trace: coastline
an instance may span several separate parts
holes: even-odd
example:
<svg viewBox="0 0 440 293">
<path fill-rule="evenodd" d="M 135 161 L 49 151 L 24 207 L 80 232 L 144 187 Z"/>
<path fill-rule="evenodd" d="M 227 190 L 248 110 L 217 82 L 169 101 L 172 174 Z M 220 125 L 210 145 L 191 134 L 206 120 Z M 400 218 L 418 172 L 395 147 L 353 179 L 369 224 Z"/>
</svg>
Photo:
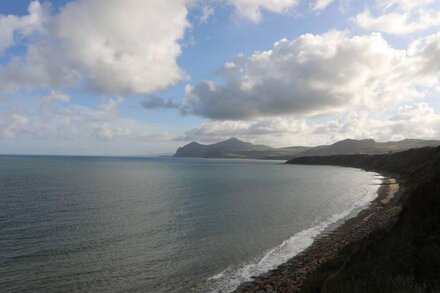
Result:
<svg viewBox="0 0 440 293">
<path fill-rule="evenodd" d="M 377 191 L 378 195 L 369 206 L 359 212 L 355 217 L 348 219 L 339 226 L 327 234 L 314 240 L 311 246 L 288 261 L 280 265 L 276 268 L 262 275 L 254 277 L 252 281 L 242 283 L 234 292 L 298 292 L 303 290 L 314 279 L 318 277 L 320 269 L 329 264 L 332 260 L 336 258 L 340 252 L 351 245 L 356 244 L 375 232 L 385 228 L 396 219 L 401 210 L 401 197 L 403 190 L 402 185 L 398 177 L 388 174 L 380 174 L 384 177 Z"/>
</svg>

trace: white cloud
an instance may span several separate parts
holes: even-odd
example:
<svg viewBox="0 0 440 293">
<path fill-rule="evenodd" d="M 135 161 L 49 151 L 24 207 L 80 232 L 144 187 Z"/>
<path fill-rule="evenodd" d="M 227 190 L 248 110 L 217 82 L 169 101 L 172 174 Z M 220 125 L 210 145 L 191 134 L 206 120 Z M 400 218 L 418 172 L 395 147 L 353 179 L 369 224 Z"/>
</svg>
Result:
<svg viewBox="0 0 440 293">
<path fill-rule="evenodd" d="M 40 100 L 45 103 L 59 102 L 66 103 L 71 103 L 70 96 L 69 96 L 61 92 L 53 91 L 48 95 L 44 96 L 43 95 Z"/>
<path fill-rule="evenodd" d="M 431 5 L 435 2 L 432 0 L 422 0 L 418 1 L 408 0 L 381 0 L 376 2 L 376 6 L 373 5 L 371 8 L 378 11 L 375 16 L 372 14 L 371 9 L 367 9 L 353 18 L 354 22 L 360 27 L 365 30 L 372 31 L 378 31 L 395 35 L 404 35 L 427 30 L 427 29 L 440 26 L 440 11 Z"/>
<path fill-rule="evenodd" d="M 390 130 L 391 137 L 395 139 L 402 139 L 408 137 L 433 138 L 440 139 L 440 115 L 436 113 L 432 107 L 425 103 L 421 103 L 413 105 L 405 105 L 399 108 L 399 113 L 396 115 L 388 119 L 387 123 Z"/>
<path fill-rule="evenodd" d="M 6 92 L 15 92 L 19 90 L 41 87 L 45 87 L 58 90 L 64 86 L 73 84 L 80 79 L 80 75 L 73 64 L 66 60 L 65 53 L 54 44 L 51 38 L 43 37 L 28 45 L 26 54 L 23 56 L 15 56 L 10 59 L 8 63 L 0 66 L 0 82 L 2 85 L 1 91 Z"/>
<path fill-rule="evenodd" d="M 213 7 L 206 5 L 204 6 L 203 6 L 200 18 L 200 23 L 207 23 L 210 18 L 214 15 L 215 11 Z"/>
<path fill-rule="evenodd" d="M 29 4 L 28 11 L 28 15 L 22 17 L 13 15 L 0 15 L 0 55 L 8 48 L 14 45 L 15 41 L 14 38 L 14 34 L 19 34 L 25 36 L 35 32 L 43 29 L 44 22 L 46 18 L 48 7 L 44 7 L 37 1 L 33 1 Z"/>
<path fill-rule="evenodd" d="M 262 18 L 262 11 L 266 11 L 276 13 L 287 13 L 291 11 L 299 2 L 298 0 L 226 0 L 229 4 L 234 6 L 236 15 L 240 17 L 248 19 L 254 22 L 259 22 Z"/>
<path fill-rule="evenodd" d="M 150 93 L 165 88 L 178 81 L 182 78 L 182 74 L 176 62 L 176 58 L 180 55 L 181 51 L 178 41 L 183 38 L 184 32 L 189 25 L 186 19 L 187 11 L 184 0 L 153 1 L 135 0 L 128 1 L 114 0 L 81 0 L 67 4 L 57 18 L 58 30 L 57 35 L 61 41 L 70 59 L 80 65 L 81 69 L 88 73 L 92 86 L 99 91 L 114 93 Z"/>
<path fill-rule="evenodd" d="M 305 132 L 309 132 L 305 120 L 292 119 L 288 118 L 272 118 L 253 121 L 213 121 L 202 124 L 201 126 L 187 131 L 182 139 L 186 141 L 190 141 L 195 140 L 207 143 L 217 142 L 232 137 L 239 137 L 244 140 L 256 143 L 281 146 L 293 143 L 292 138 L 303 135 Z"/>
<path fill-rule="evenodd" d="M 100 108 L 101 109 L 107 112 L 113 112 L 122 104 L 123 100 L 123 98 L 113 98 L 115 99 L 109 98 L 111 99 L 107 99 L 107 101 L 99 106 Z"/>
<path fill-rule="evenodd" d="M 21 44 L 27 46 L 27 53 L 10 58 L 8 62 L 0 66 L 0 81 L 3 85 L 2 91 L 14 91 L 25 88 L 42 87 L 61 89 L 67 85 L 87 82 L 93 90 L 106 94 L 147 94 L 156 92 L 171 86 L 186 76 L 178 66 L 177 59 L 181 53 L 181 46 L 179 42 L 184 36 L 186 30 L 190 25 L 187 19 L 188 10 L 195 2 L 190 0 L 172 0 L 156 1 L 134 0 L 130 1 L 116 0 L 76 0 L 66 4 L 58 14 L 51 13 L 48 5 L 43 5 L 38 1 L 33 1 L 29 6 L 29 14 L 24 16 L 8 16 L 0 15 L 0 53 L 15 44 L 14 35 L 22 35 Z M 262 16 L 262 10 L 277 13 L 287 13 L 297 4 L 297 0 L 224 0 L 234 7 L 237 15 L 258 22 Z M 204 5 L 200 21 L 205 22 L 214 12 L 213 7 Z"/>
<path fill-rule="evenodd" d="M 208 143 L 222 140 L 232 137 L 238 137 L 256 143 L 281 147 L 285 146 L 330 144 L 348 138 L 362 139 L 371 138 L 381 141 L 398 140 L 406 138 L 440 139 L 440 114 L 434 112 L 433 108 L 424 103 L 406 105 L 399 108 L 396 114 L 386 117 L 376 117 L 366 112 L 356 111 L 348 113 L 338 119 L 317 123 L 311 123 L 302 119 L 288 118 L 266 118 L 253 121 L 215 121 L 204 123 L 199 127 L 187 131 L 183 139 L 188 141 L 195 140 Z"/>
<path fill-rule="evenodd" d="M 0 116 L 0 139 L 3 138 L 12 138 L 19 133 L 28 125 L 29 121 L 29 119 L 25 116 L 20 114 L 14 113 L 7 113 Z"/>
<path fill-rule="evenodd" d="M 429 50 L 422 45 L 414 46 L 410 57 L 408 51 L 393 49 L 380 34 L 375 33 L 363 36 L 350 36 L 342 32 L 334 31 L 323 35 L 306 34 L 292 41 L 283 39 L 275 43 L 272 50 L 255 53 L 248 57 L 241 55 L 225 65 L 221 74 L 225 82 L 206 81 L 187 87 L 182 109 L 185 113 L 189 113 L 213 119 L 241 120 L 282 115 L 314 115 L 358 109 L 379 110 L 423 95 L 423 89 L 438 85 L 438 71 L 431 67 L 439 62 L 434 62 L 440 51 L 440 47 Z M 424 67 L 424 59 L 429 60 Z"/>
<path fill-rule="evenodd" d="M 127 142 L 138 143 L 168 141 L 174 139 L 175 135 L 171 132 L 139 120 L 123 117 L 118 113 L 117 108 L 123 100 L 119 99 L 108 99 L 96 107 L 87 107 L 72 103 L 69 96 L 59 92 L 53 92 L 48 95 L 34 98 L 30 101 L 23 104 L 16 103 L 0 111 L 0 140 L 25 139 L 41 140 L 49 142 L 54 141 L 68 142 L 73 141 L 98 141 Z"/>
<path fill-rule="evenodd" d="M 406 138 L 435 139 L 440 139 L 440 115 L 425 103 L 419 103 L 417 104 L 400 106 L 397 113 L 386 118 L 374 117 L 364 112 L 351 112 L 345 117 L 320 124 L 314 126 L 314 134 L 321 136 L 327 136 L 330 141 L 335 141 L 347 138 L 373 138 L 381 141 L 394 140 L 400 140 Z"/>
<path fill-rule="evenodd" d="M 414 18 L 413 13 L 407 12 L 394 12 L 381 15 L 376 17 L 372 16 L 370 10 L 366 10 L 355 17 L 355 22 L 363 29 L 371 31 L 379 31 L 396 35 L 402 35 L 422 31 L 433 27 L 440 26 L 440 12 L 420 11 L 415 19 Z"/>
<path fill-rule="evenodd" d="M 1 16 L 0 29 L 6 33 L 1 33 L 1 40 L 5 39 L 3 47 L 14 45 L 11 39 L 15 32 L 22 32 L 29 36 L 27 54 L 11 58 L 7 64 L 0 67 L 0 80 L 11 90 L 28 86 L 59 87 L 76 82 L 87 81 L 93 89 L 101 93 L 118 94 L 130 94 L 151 93 L 166 88 L 182 79 L 184 75 L 176 61 L 181 52 L 181 47 L 179 43 L 188 27 L 186 0 L 147 1 L 141 0 L 77 0 L 66 4 L 58 15 L 42 14 L 40 2 L 31 2 L 29 9 L 29 15 L 22 17 Z M 32 33 L 39 27 L 38 36 Z M 10 24 L 9 18 L 14 20 L 15 25 Z"/>
<path fill-rule="evenodd" d="M 432 92 L 437 91 L 440 85 L 440 63 L 437 61 L 440 60 L 440 33 L 439 33 L 414 41 L 409 47 L 407 54 L 411 58 L 413 65 L 413 69 L 412 74 L 414 79 L 422 79 L 425 85 L 429 85 Z"/>
<path fill-rule="evenodd" d="M 408 11 L 414 9 L 427 6 L 433 3 L 436 0 L 416 0 L 418 1 L 412 0 L 376 0 L 377 5 L 382 9 L 388 9 L 392 8 L 397 9 L 404 11 Z"/>
<path fill-rule="evenodd" d="M 326 9 L 333 1 L 334 0 L 316 0 L 316 1 L 313 7 L 314 10 L 319 11 Z"/>
</svg>

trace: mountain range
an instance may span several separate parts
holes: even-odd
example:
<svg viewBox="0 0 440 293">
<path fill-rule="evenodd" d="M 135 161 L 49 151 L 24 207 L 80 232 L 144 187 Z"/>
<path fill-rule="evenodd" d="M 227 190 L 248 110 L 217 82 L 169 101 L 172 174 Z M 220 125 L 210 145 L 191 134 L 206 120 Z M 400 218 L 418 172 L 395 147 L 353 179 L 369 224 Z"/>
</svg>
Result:
<svg viewBox="0 0 440 293">
<path fill-rule="evenodd" d="M 322 156 L 352 154 L 380 154 L 397 152 L 415 148 L 440 146 L 440 140 L 405 139 L 400 141 L 378 142 L 372 139 L 365 139 L 361 140 L 347 139 L 340 141 L 330 145 L 322 145 L 314 147 L 296 146 L 280 148 L 275 148 L 265 145 L 257 145 L 234 138 L 231 138 L 224 141 L 212 144 L 201 144 L 195 141 L 177 149 L 174 157 L 220 158 L 267 159 L 275 159 L 286 160 L 294 157 L 313 156 Z"/>
</svg>

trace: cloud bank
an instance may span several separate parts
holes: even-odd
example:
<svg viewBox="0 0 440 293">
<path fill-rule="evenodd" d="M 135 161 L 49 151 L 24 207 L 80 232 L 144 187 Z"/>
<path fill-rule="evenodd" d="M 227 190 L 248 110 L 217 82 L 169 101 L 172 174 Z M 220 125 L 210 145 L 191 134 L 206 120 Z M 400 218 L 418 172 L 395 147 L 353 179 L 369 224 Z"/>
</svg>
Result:
<svg viewBox="0 0 440 293">
<path fill-rule="evenodd" d="M 17 45 L 26 45 L 26 51 L 22 54 L 16 55 L 0 66 L 0 81 L 3 86 L 2 90 L 12 92 L 20 89 L 42 87 L 61 89 L 66 86 L 85 84 L 96 93 L 113 95 L 150 94 L 170 87 L 185 78 L 186 74 L 176 62 L 182 51 L 181 43 L 187 29 L 191 26 L 187 18 L 189 9 L 204 3 L 193 0 L 168 0 L 156 1 L 134 0 L 127 1 L 119 0 L 79 0 L 68 2 L 59 12 L 54 13 L 49 2 L 41 3 L 36 0 L 29 3 L 28 14 L 23 16 L 7 15 L 0 15 L 0 57 L 8 49 Z M 298 0 L 223 0 L 227 4 L 233 6 L 237 16 L 256 22 L 261 20 L 263 11 L 278 13 L 287 13 L 297 5 Z M 201 21 L 205 22 L 214 12 L 213 7 L 205 6 Z"/>
<path fill-rule="evenodd" d="M 376 5 L 371 5 L 373 6 L 354 16 L 353 21 L 361 28 L 368 31 L 377 31 L 400 36 L 427 30 L 431 28 L 440 26 L 440 12 L 433 7 L 435 0 L 420 0 L 416 1 L 404 0 L 382 0 L 376 1 Z M 373 9 L 377 13 L 372 13 Z"/>
<path fill-rule="evenodd" d="M 118 113 L 117 109 L 122 99 L 109 99 L 95 107 L 87 107 L 72 103 L 70 97 L 66 94 L 55 91 L 47 95 L 36 97 L 25 103 L 9 105 L 7 109 L 0 111 L 0 139 L 28 139 L 48 141 L 110 141 L 114 142 L 121 141 L 129 141 L 138 143 L 168 141 L 174 139 L 175 135 L 165 130 L 142 121 L 123 117 Z"/>
<path fill-rule="evenodd" d="M 48 4 L 43 5 L 36 1 L 31 2 L 28 16 L 0 16 L 0 53 L 15 44 L 14 35 L 18 34 L 27 39 L 27 52 L 20 56 L 16 56 L 0 68 L 0 81 L 11 90 L 26 87 L 61 87 L 67 84 L 77 83 L 86 81 L 94 91 L 106 94 L 147 94 L 169 87 L 182 79 L 184 75 L 176 61 L 181 52 L 181 47 L 179 43 L 188 27 L 186 1 L 180 0 L 147 1 L 141 0 L 123 1 L 119 0 L 77 0 L 66 4 L 58 14 L 53 14 Z"/>
<path fill-rule="evenodd" d="M 254 142 L 280 145 L 328 143 L 348 137 L 359 138 L 372 137 L 380 140 L 399 139 L 406 137 L 440 138 L 439 116 L 430 106 L 417 100 L 439 88 L 440 58 L 440 34 L 434 34 L 414 41 L 405 49 L 396 49 L 383 36 L 389 34 L 400 36 L 421 32 L 440 26 L 438 4 L 433 0 L 378 0 L 370 3 L 351 19 L 352 23 L 368 33 L 356 36 L 344 31 L 332 31 L 322 34 L 304 34 L 292 40 L 281 39 L 268 50 L 246 55 L 241 54 L 225 63 L 214 78 L 188 85 L 181 103 L 159 97 L 155 94 L 185 79 L 187 75 L 177 62 L 182 52 L 182 41 L 190 27 L 188 13 L 195 7 L 200 10 L 199 25 L 206 25 L 222 3 L 231 8 L 236 19 L 260 23 L 265 13 L 289 14 L 305 3 L 298 0 L 223 0 L 216 1 L 178 0 L 149 1 L 140 0 L 74 0 L 55 11 L 48 2 L 31 1 L 26 16 L 0 15 L 0 91 L 0 140 L 67 142 L 132 142 L 132 144 L 175 140 L 175 134 L 142 121 L 121 116 L 117 110 L 124 100 L 120 98 L 109 99 L 97 106 L 76 105 L 64 91 L 85 87 L 88 91 L 98 95 L 145 95 L 150 97 L 141 104 L 146 109 L 166 108 L 206 118 L 210 121 L 185 133 L 184 140 L 218 141 L 235 135 Z M 314 0 L 305 8 L 318 14 L 337 0 Z M 29 88 L 52 94 L 31 98 L 15 99 Z M 322 122 L 322 115 L 332 115 L 337 113 L 342 117 L 326 116 L 327 122 Z M 398 110 L 392 114 L 388 111 L 392 106 Z"/>
<path fill-rule="evenodd" d="M 15 41 L 14 34 L 21 35 L 19 36 L 25 37 L 37 31 L 41 31 L 43 28 L 46 17 L 47 8 L 43 7 L 39 2 L 33 1 L 35 2 L 31 2 L 28 8 L 28 15 L 21 17 L 13 15 L 0 15 L 0 55 L 8 48 L 14 45 Z"/>
<path fill-rule="evenodd" d="M 282 118 L 267 118 L 250 121 L 213 121 L 205 123 L 198 127 L 187 131 L 182 139 L 188 141 L 195 140 L 209 143 L 226 139 L 230 137 L 238 137 L 256 143 L 278 146 L 307 145 L 329 144 L 347 138 L 353 138 L 357 139 L 372 138 L 380 141 L 399 140 L 410 137 L 411 138 L 438 139 L 440 135 L 440 115 L 434 112 L 433 108 L 425 103 L 418 103 L 399 107 L 397 113 L 384 118 L 376 116 L 364 111 L 356 111 L 347 113 L 339 118 L 317 123 L 311 123 L 305 120 L 290 117 Z"/>
<path fill-rule="evenodd" d="M 182 107 L 182 112 L 220 120 L 245 120 L 283 115 L 311 116 L 329 113 L 360 109 L 376 111 L 423 96 L 424 92 L 438 85 L 439 69 L 437 59 L 440 55 L 440 35 L 434 35 L 414 42 L 407 50 L 398 50 L 391 47 L 379 32 L 361 36 L 351 36 L 341 31 L 334 31 L 321 35 L 305 34 L 292 41 L 284 39 L 276 42 L 270 51 L 257 52 L 249 56 L 240 55 L 230 62 L 226 63 L 220 74 L 221 81 L 204 81 L 187 88 Z"/>
</svg>

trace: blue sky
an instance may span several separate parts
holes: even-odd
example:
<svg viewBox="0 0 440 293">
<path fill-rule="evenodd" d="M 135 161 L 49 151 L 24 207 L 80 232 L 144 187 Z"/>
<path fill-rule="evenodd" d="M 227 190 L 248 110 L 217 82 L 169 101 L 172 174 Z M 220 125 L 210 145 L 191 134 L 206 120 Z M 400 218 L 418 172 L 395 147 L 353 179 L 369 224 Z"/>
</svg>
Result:
<svg viewBox="0 0 440 293">
<path fill-rule="evenodd" d="M 186 0 L 164 1 L 82 0 L 48 1 L 0 0 L 0 141 L 0 153 L 11 154 L 145 155 L 170 154 L 178 146 L 193 140 L 209 143 L 233 136 L 252 142 L 280 146 L 328 144 L 344 138 L 372 138 L 382 141 L 409 138 L 440 139 L 439 65 L 440 55 L 440 4 L 434 1 L 380 0 L 367 2 L 352 0 L 266 0 L 218 0 L 208 1 Z"/>
</svg>

